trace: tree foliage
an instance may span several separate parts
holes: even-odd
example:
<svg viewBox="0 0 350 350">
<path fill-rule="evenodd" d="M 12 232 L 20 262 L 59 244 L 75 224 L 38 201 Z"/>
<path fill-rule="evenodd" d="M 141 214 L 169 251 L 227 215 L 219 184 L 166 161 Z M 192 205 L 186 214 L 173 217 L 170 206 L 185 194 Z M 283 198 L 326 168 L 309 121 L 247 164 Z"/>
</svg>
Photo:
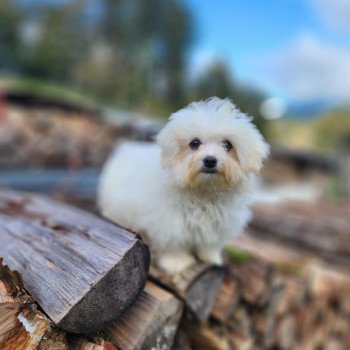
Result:
<svg viewBox="0 0 350 350">
<path fill-rule="evenodd" d="M 191 15 L 182 0 L 93 0 L 53 1 L 41 0 L 34 2 L 19 0 L 3 0 L 0 9 L 0 71 L 11 72 L 23 75 L 29 78 L 38 78 L 72 86 L 89 93 L 108 103 L 112 103 L 129 108 L 147 110 L 165 115 L 194 99 L 202 99 L 210 96 L 231 97 L 243 111 L 254 116 L 258 116 L 257 105 L 260 101 L 260 96 L 254 92 L 241 88 L 234 84 L 224 64 L 217 64 L 204 73 L 193 86 L 189 88 L 186 73 L 187 54 L 193 40 L 194 29 Z"/>
</svg>

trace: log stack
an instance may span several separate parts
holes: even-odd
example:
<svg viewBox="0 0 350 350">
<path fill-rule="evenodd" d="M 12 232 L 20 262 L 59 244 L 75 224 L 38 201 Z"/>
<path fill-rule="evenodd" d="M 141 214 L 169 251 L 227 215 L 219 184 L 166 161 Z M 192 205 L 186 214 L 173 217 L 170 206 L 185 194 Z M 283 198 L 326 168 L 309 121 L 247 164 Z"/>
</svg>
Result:
<svg viewBox="0 0 350 350">
<path fill-rule="evenodd" d="M 80 334 L 75 334 L 56 319 L 33 286 L 36 277 L 31 271 L 32 259 L 19 258 L 17 250 L 9 247 L 9 231 L 18 238 L 23 231 L 31 239 L 27 243 L 31 246 L 35 246 L 40 256 L 50 257 L 50 263 L 42 267 L 49 274 L 58 269 L 62 262 L 57 256 L 58 252 L 65 252 L 65 256 L 81 257 L 87 244 L 99 244 L 99 256 L 85 256 L 89 268 L 96 265 L 95 261 L 104 257 L 100 248 L 116 251 L 109 233 L 123 238 L 123 242 L 130 248 L 136 244 L 138 238 L 118 227 L 80 210 L 57 203 L 40 196 L 22 194 L 17 192 L 1 191 L 0 196 L 0 224 L 2 236 L 7 238 L 0 247 L 5 254 L 6 261 L 19 269 L 23 275 L 24 283 L 18 273 L 1 264 L 0 269 L 0 349 L 54 349 L 133 350 L 138 349 L 173 350 L 295 349 L 306 350 L 310 349 L 341 350 L 350 348 L 350 275 L 345 267 L 347 257 L 346 236 L 340 228 L 344 218 L 336 219 L 337 234 L 333 234 L 333 246 L 327 247 L 325 239 L 318 242 L 320 249 L 310 248 L 310 242 L 294 227 L 310 227 L 310 235 L 317 234 L 309 217 L 318 213 L 310 209 L 303 220 L 301 213 L 297 222 L 290 219 L 293 211 L 290 206 L 285 216 L 285 222 L 276 215 L 267 215 L 266 208 L 260 212 L 256 210 L 255 220 L 249 231 L 225 249 L 225 268 L 203 264 L 192 266 L 177 276 L 170 277 L 152 265 L 145 288 L 124 312 L 118 313 L 115 319 L 100 327 L 98 332 Z M 85 243 L 80 242 L 80 250 L 75 250 L 74 243 L 83 234 Z M 68 246 L 62 243 L 70 241 L 69 250 L 57 250 L 57 245 Z M 336 245 L 341 246 L 339 259 L 334 258 Z M 332 225 L 328 222 L 323 229 L 332 234 Z M 97 307 L 94 319 L 105 316 Z M 293 229 L 299 244 L 291 244 Z M 35 243 L 40 226 L 41 246 Z M 272 226 L 267 224 L 268 220 L 273 220 L 273 234 L 267 235 Z M 90 293 L 88 287 L 82 294 L 82 298 Z M 109 308 L 121 307 L 113 301 Z M 66 305 L 66 310 L 75 309 L 70 305 Z M 18 225 L 23 219 L 27 225 Z M 283 235 L 283 239 L 275 239 L 279 235 Z M 116 265 L 124 259 L 116 259 Z M 94 304 L 95 296 L 89 301 Z M 83 317 L 77 324 L 82 325 Z"/>
<path fill-rule="evenodd" d="M 260 349 L 298 349 L 302 350 L 323 349 L 335 349 L 344 350 L 350 348 L 350 315 L 349 311 L 350 289 L 350 275 L 313 259 L 304 261 L 304 265 L 301 269 L 299 261 L 291 260 L 288 267 L 285 260 L 281 265 L 272 263 L 257 254 L 250 260 L 240 262 L 227 260 L 227 269 L 224 282 L 217 297 L 210 319 L 206 322 L 196 321 L 191 318 L 184 318 L 182 325 L 181 343 L 176 346 L 178 350 L 184 348 L 203 350 Z M 244 241 L 235 244 L 235 249 L 242 243 L 245 249 L 249 251 L 249 242 Z M 259 244 L 254 243 L 251 252 L 255 250 Z M 270 254 L 273 252 L 265 250 L 264 254 Z"/>
<path fill-rule="evenodd" d="M 350 295 L 350 273 L 348 269 L 350 265 L 349 244 L 349 202 L 320 203 L 319 204 L 293 203 L 287 205 L 255 207 L 255 216 L 252 224 L 246 234 L 232 242 L 232 246 L 227 248 L 226 275 L 208 322 L 194 322 L 189 318 L 183 328 L 187 330 L 181 335 L 180 350 L 184 343 L 192 349 L 311 349 L 329 349 L 344 350 L 350 348 L 350 315 L 349 311 Z"/>
<path fill-rule="evenodd" d="M 29 350 L 33 349 L 50 350 L 54 349 L 59 350 L 66 350 L 70 349 L 75 350 L 117 350 L 114 346 L 101 338 L 92 340 L 79 336 L 70 334 L 56 327 L 47 316 L 42 313 L 34 302 L 33 298 L 26 293 L 24 289 L 24 285 L 20 274 L 16 271 L 12 270 L 0 260 L 0 349 L 11 350 Z"/>
</svg>

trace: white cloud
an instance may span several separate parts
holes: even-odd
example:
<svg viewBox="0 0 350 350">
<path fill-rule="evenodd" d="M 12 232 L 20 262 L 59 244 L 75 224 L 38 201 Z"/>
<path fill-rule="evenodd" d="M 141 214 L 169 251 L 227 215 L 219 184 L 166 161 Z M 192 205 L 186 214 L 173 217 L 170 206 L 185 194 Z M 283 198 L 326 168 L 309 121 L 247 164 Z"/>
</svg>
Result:
<svg viewBox="0 0 350 350">
<path fill-rule="evenodd" d="M 311 4 L 315 11 L 324 22 L 328 25 L 332 27 L 337 29 L 341 29 L 346 31 L 350 31 L 350 0 L 308 0 Z"/>
<path fill-rule="evenodd" d="M 350 103 L 350 49 L 326 44 L 309 35 L 302 35 L 286 48 L 276 54 L 260 59 L 258 78 L 263 86 L 271 90 L 276 91 L 290 99 L 301 102 L 323 99 L 335 102 Z"/>
</svg>

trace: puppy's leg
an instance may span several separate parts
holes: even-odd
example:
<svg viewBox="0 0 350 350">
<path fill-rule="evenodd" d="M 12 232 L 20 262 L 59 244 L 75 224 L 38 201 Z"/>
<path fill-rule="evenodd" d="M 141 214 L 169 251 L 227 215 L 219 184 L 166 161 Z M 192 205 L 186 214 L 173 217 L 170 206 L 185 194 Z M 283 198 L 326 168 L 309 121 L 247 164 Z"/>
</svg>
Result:
<svg viewBox="0 0 350 350">
<path fill-rule="evenodd" d="M 223 251 L 221 250 L 223 249 L 215 247 L 217 248 L 201 248 L 197 249 L 197 255 L 200 261 L 207 262 L 220 265 L 223 263 L 223 260 L 221 252 Z"/>
<path fill-rule="evenodd" d="M 185 269 L 191 265 L 195 263 L 195 259 L 193 256 L 186 252 L 164 252 L 158 257 L 157 261 L 157 265 L 162 269 L 168 273 L 171 274 L 179 273 L 181 271 Z"/>
</svg>

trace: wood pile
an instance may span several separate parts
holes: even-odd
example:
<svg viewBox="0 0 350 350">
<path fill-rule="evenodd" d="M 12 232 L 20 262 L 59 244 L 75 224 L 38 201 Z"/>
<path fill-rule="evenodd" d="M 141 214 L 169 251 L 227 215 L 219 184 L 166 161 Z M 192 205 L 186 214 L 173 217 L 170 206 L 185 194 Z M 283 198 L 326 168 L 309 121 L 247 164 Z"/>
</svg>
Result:
<svg viewBox="0 0 350 350">
<path fill-rule="evenodd" d="M 259 237 L 264 237 L 269 240 L 284 242 L 285 244 L 294 246 L 296 250 L 302 250 L 318 256 L 331 263 L 349 266 L 350 262 L 350 201 L 345 199 L 334 202 L 324 202 L 314 203 L 292 202 L 283 204 L 264 206 L 257 206 L 254 210 L 254 217 L 251 226 L 251 233 Z"/>
<path fill-rule="evenodd" d="M 16 267 L 23 275 L 24 283 L 18 273 L 1 264 L 0 271 L 0 349 L 56 349 L 133 350 L 137 349 L 212 350 L 257 349 L 344 350 L 350 348 L 350 274 L 344 266 L 344 256 L 340 264 L 335 260 L 322 258 L 327 246 L 322 239 L 318 242 L 320 249 L 304 248 L 301 234 L 295 238 L 301 242 L 300 247 L 284 239 L 276 239 L 276 234 L 267 235 L 264 228 L 253 224 L 246 234 L 233 242 L 225 251 L 225 268 L 203 264 L 193 266 L 172 278 L 152 266 L 144 289 L 126 312 L 117 314 L 117 318 L 96 332 L 73 333 L 54 318 L 32 287 L 33 275 L 28 279 L 30 260 L 26 262 L 25 270 L 19 262 L 18 256 L 11 260 L 12 254 L 0 247 L 7 263 Z M 31 241 L 35 242 L 34 227 L 45 224 L 42 233 L 51 243 L 65 240 L 74 243 L 83 230 L 81 225 L 93 227 L 85 237 L 86 243 L 81 243 L 81 248 L 94 242 L 94 235 L 99 234 L 102 246 L 111 228 L 118 237 L 119 228 L 78 209 L 59 204 L 42 196 L 28 195 L 23 202 L 23 194 L 11 191 L 1 191 L 0 196 L 0 211 L 1 235 L 10 228 L 15 236 L 19 237 L 21 229 L 16 231 L 6 220 L 12 219 L 25 220 L 26 225 L 21 231 L 31 234 Z M 256 210 L 256 222 L 271 219 L 276 233 L 283 225 L 273 216 Z M 340 229 L 334 236 L 333 245 L 342 243 L 341 251 L 346 253 L 346 236 Z M 305 214 L 305 219 L 323 213 L 320 208 L 307 211 L 304 207 L 299 215 Z M 99 306 L 95 310 L 95 319 L 104 317 L 104 309 Z M 99 251 L 99 257 L 86 258 L 91 266 L 103 256 Z M 78 255 L 84 254 L 84 248 L 75 253 L 73 243 L 69 254 Z M 334 215 L 334 226 L 339 228 L 343 222 Z M 56 254 L 52 254 L 52 264 L 59 266 Z M 324 224 L 325 230 L 332 235 L 332 225 Z M 53 238 L 45 230 L 57 230 Z M 48 243 L 43 240 L 40 255 Z M 108 308 L 115 309 L 121 306 L 115 303 Z M 332 205 L 324 205 L 328 212 Z M 112 288 L 119 288 L 115 280 Z M 289 206 L 287 213 L 291 214 L 293 210 Z M 108 249 L 112 251 L 117 249 L 111 245 Z M 93 298 L 89 300 L 93 304 L 97 299 Z M 286 224 L 291 219 L 286 215 Z M 309 225 L 311 235 L 314 229 Z M 56 238 L 59 234 L 66 238 Z"/>
<path fill-rule="evenodd" d="M 126 116 L 127 112 L 120 111 L 120 118 L 113 122 L 96 112 L 77 108 L 67 108 L 63 106 L 47 103 L 44 99 L 41 104 L 26 105 L 10 102 L 6 104 L 5 112 L 6 118 L 0 121 L 0 168 L 67 168 L 75 170 L 81 168 L 98 168 L 102 166 L 110 152 L 114 149 L 115 143 L 121 139 L 149 141 L 159 130 L 160 126 L 154 122 L 147 122 L 142 119 L 146 117 L 131 114 Z"/>
<path fill-rule="evenodd" d="M 183 318 L 175 349 L 210 349 L 223 350 L 240 349 L 343 350 L 350 349 L 350 273 L 348 269 L 350 262 L 348 251 L 350 246 L 350 203 L 346 201 L 328 203 L 293 203 L 276 206 L 267 206 L 256 208 L 253 222 L 246 234 L 234 241 L 226 250 L 226 272 L 209 320 L 202 322 L 187 316 Z"/>
<path fill-rule="evenodd" d="M 254 344 L 253 348 L 306 349 L 346 349 L 350 347 L 350 315 L 349 311 L 350 291 L 350 275 L 348 271 L 340 269 L 338 266 L 330 265 L 312 255 L 307 256 L 302 252 L 296 253 L 295 249 L 280 243 L 271 243 L 248 234 L 235 242 L 235 246 L 251 253 L 259 264 L 264 261 L 274 269 L 268 301 L 266 305 L 270 306 L 258 317 L 259 322 L 255 322 L 251 312 L 260 308 L 250 305 L 246 310 L 250 316 L 251 332 L 250 342 Z M 258 331 L 257 326 L 263 326 L 264 333 Z M 249 266 L 252 262 L 243 263 Z M 253 279 L 257 277 L 250 275 Z M 244 270 L 244 265 L 240 268 Z"/>
<path fill-rule="evenodd" d="M 350 348 L 350 270 L 350 257 L 349 253 L 350 241 L 349 200 L 329 203 L 292 203 L 276 206 L 263 206 L 255 208 L 253 221 L 246 234 L 235 240 L 227 250 L 227 267 L 226 274 L 209 321 L 204 323 L 197 322 L 196 327 L 192 322 L 186 335 L 190 340 L 191 348 L 202 349 L 333 349 L 345 350 Z"/>
<path fill-rule="evenodd" d="M 76 169 L 82 167 L 94 167 L 101 166 L 113 147 L 118 133 L 118 129 L 107 124 L 100 119 L 82 112 L 68 111 L 57 108 L 24 108 L 20 106 L 8 105 L 6 110 L 7 118 L 2 122 L 0 130 L 0 168 L 34 168 L 47 167 Z"/>
</svg>

